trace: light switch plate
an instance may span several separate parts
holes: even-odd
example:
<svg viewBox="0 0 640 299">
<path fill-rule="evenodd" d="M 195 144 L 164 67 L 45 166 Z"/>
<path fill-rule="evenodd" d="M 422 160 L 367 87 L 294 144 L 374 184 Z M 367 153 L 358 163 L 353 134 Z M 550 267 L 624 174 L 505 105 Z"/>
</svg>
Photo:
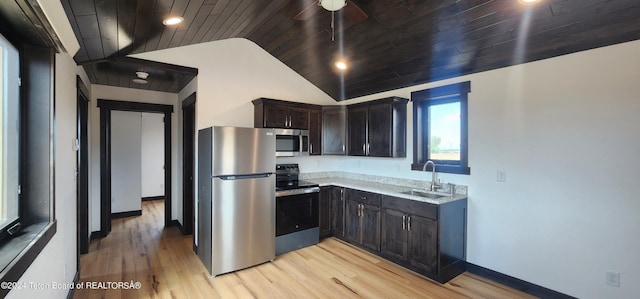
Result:
<svg viewBox="0 0 640 299">
<path fill-rule="evenodd" d="M 497 182 L 506 182 L 506 171 L 504 170 L 497 170 Z"/>
</svg>

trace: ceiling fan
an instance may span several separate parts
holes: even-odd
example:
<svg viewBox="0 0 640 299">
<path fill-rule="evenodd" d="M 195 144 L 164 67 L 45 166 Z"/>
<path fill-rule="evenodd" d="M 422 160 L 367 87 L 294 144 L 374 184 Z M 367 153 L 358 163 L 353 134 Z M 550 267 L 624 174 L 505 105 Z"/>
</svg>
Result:
<svg viewBox="0 0 640 299">
<path fill-rule="evenodd" d="M 304 21 L 310 18 L 322 8 L 332 12 L 344 8 L 344 12 L 346 17 L 357 23 L 361 22 L 367 19 L 368 15 L 356 4 L 351 0 L 314 0 L 312 4 L 306 7 L 294 17 L 295 20 Z"/>
<path fill-rule="evenodd" d="M 332 32 L 332 40 L 334 40 L 333 34 L 334 26 L 334 12 L 344 8 L 344 15 L 355 23 L 359 23 L 365 21 L 369 16 L 356 4 L 351 0 L 314 0 L 311 4 L 306 7 L 296 15 L 294 16 L 294 20 L 303 21 L 308 20 L 322 8 L 332 13 L 332 20 L 331 24 Z"/>
</svg>

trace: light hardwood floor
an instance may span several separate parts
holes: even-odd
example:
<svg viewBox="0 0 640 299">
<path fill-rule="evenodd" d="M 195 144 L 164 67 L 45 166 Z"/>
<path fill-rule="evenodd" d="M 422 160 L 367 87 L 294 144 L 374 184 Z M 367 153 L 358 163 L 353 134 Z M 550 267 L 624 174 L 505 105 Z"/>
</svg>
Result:
<svg viewBox="0 0 640 299">
<path fill-rule="evenodd" d="M 182 236 L 176 227 L 163 229 L 163 201 L 145 201 L 142 206 L 143 216 L 115 219 L 112 224 L 112 232 L 105 238 L 92 241 L 89 253 L 81 256 L 81 283 L 94 283 L 93 289 L 77 289 L 73 298 L 535 298 L 526 294 L 466 272 L 444 285 L 439 284 L 387 261 L 333 238 L 323 240 L 320 244 L 278 256 L 274 261 L 240 271 L 211 278 L 192 249 L 192 236 Z M 126 282 L 140 282 L 141 289 L 94 289 L 105 286 L 110 282 Z"/>
</svg>

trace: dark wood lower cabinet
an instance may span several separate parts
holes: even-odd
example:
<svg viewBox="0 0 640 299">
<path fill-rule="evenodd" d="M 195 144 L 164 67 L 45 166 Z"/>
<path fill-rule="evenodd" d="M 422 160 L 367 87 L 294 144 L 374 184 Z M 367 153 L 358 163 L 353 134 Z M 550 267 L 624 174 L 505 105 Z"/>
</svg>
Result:
<svg viewBox="0 0 640 299">
<path fill-rule="evenodd" d="M 443 283 L 448 281 L 466 270 L 466 214 L 467 200 L 464 199 L 438 205 L 383 195 L 381 207 L 382 211 L 381 256 L 431 278 Z"/>
<path fill-rule="evenodd" d="M 376 252 L 380 252 L 380 195 L 373 193 L 350 189 L 345 189 L 346 211 L 346 234 L 345 238 L 350 242 Z"/>
<path fill-rule="evenodd" d="M 437 274 L 438 254 L 438 236 L 437 232 L 438 226 L 435 220 L 414 215 L 410 215 L 407 219 L 408 243 L 408 262 L 411 264 L 412 268 L 419 272 Z"/>
<path fill-rule="evenodd" d="M 329 237 L 332 235 L 332 198 L 331 199 L 332 191 L 332 186 L 324 186 L 320 188 L 319 201 L 319 230 L 320 238 L 324 238 Z"/>
<path fill-rule="evenodd" d="M 320 200 L 320 225 L 321 237 L 334 236 L 442 283 L 449 281 L 466 270 L 466 229 L 467 199 L 440 204 L 433 204 L 341 187 L 321 187 Z"/>
<path fill-rule="evenodd" d="M 333 186 L 331 196 L 331 226 L 333 235 L 340 238 L 344 238 L 345 216 L 345 203 L 344 192 L 345 188 L 336 186 Z"/>
</svg>

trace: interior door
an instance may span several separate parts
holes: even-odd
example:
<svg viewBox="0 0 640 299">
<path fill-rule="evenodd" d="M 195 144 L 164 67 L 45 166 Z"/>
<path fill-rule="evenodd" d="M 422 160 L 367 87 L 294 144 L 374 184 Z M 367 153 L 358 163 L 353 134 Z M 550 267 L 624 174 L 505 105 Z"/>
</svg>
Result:
<svg viewBox="0 0 640 299">
<path fill-rule="evenodd" d="M 194 214 L 194 203 L 195 199 L 194 188 L 194 176 L 195 166 L 194 168 L 195 159 L 194 155 L 195 147 L 195 93 L 193 95 L 186 99 L 183 105 L 183 216 L 182 233 L 185 235 L 193 233 L 195 223 Z"/>
<path fill-rule="evenodd" d="M 141 211 L 142 182 L 141 177 L 141 112 L 116 111 L 111 112 L 111 176 L 112 180 L 111 191 L 111 214 Z"/>
<path fill-rule="evenodd" d="M 77 181 L 76 179 L 77 187 L 78 214 L 77 222 L 79 250 L 81 254 L 87 253 L 89 248 L 89 223 L 88 216 L 89 212 L 88 207 L 88 188 L 89 184 L 88 163 L 88 112 L 89 102 L 84 91 L 80 87 L 81 81 L 78 79 L 77 114 Z"/>
</svg>

